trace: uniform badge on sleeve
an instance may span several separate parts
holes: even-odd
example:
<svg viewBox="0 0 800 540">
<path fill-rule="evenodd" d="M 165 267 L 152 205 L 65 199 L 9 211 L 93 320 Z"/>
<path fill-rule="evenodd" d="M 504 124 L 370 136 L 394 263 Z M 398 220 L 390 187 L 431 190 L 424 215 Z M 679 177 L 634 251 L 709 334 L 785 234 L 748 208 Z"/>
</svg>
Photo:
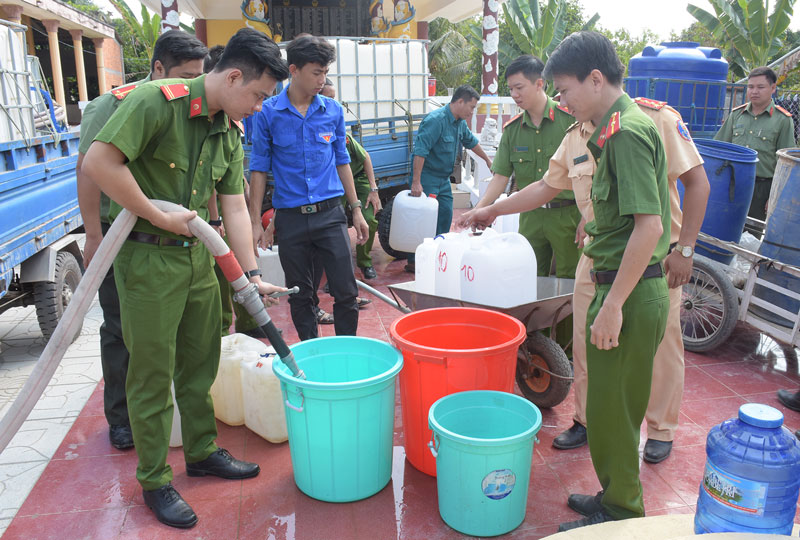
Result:
<svg viewBox="0 0 800 540">
<path fill-rule="evenodd" d="M 692 141 L 691 136 L 688 129 L 682 120 L 678 119 L 676 122 L 677 130 L 679 134 L 683 139 L 687 141 Z"/>
</svg>

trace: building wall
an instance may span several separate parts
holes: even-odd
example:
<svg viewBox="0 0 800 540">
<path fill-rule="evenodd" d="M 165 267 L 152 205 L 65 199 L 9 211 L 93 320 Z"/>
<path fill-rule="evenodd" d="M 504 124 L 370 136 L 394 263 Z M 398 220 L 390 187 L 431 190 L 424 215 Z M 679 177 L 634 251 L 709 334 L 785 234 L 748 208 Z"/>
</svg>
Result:
<svg viewBox="0 0 800 540">
<path fill-rule="evenodd" d="M 107 37 L 104 41 L 104 60 L 106 76 L 106 83 L 111 89 L 124 84 L 124 72 L 122 48 L 116 40 Z"/>
<path fill-rule="evenodd" d="M 207 35 L 207 45 L 209 48 L 217 45 L 225 45 L 232 36 L 240 29 L 245 27 L 245 22 L 242 20 L 217 20 L 211 19 L 206 21 Z"/>
</svg>

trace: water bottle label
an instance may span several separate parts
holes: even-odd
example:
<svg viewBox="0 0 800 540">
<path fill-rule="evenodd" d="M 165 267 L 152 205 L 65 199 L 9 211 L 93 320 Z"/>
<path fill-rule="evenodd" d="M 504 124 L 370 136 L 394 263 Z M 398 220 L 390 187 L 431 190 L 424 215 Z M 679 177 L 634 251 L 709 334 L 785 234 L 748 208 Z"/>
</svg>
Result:
<svg viewBox="0 0 800 540">
<path fill-rule="evenodd" d="M 482 481 L 482 490 L 485 496 L 494 500 L 499 500 L 505 498 L 513 491 L 516 480 L 515 474 L 509 469 L 495 470 L 486 475 Z"/>
<path fill-rule="evenodd" d="M 720 504 L 746 515 L 763 516 L 766 501 L 768 484 L 741 478 L 721 470 L 708 459 L 705 470 L 702 487 L 709 496 Z"/>
</svg>

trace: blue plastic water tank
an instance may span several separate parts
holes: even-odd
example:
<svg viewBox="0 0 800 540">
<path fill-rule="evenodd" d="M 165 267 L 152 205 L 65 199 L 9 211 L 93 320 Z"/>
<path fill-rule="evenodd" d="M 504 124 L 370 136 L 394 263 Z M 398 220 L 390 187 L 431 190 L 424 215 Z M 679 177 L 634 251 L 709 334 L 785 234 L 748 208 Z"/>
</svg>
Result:
<svg viewBox="0 0 800 540">
<path fill-rule="evenodd" d="M 783 425 L 783 413 L 771 407 L 755 403 L 741 405 L 737 418 L 727 420 L 711 429 L 707 438 L 707 462 L 699 493 L 695 518 L 695 533 L 736 532 L 791 535 L 800 485 L 800 441 Z"/>
<path fill-rule="evenodd" d="M 680 112 L 684 121 L 694 134 L 712 134 L 718 130 L 723 120 L 728 64 L 719 49 L 699 46 L 697 42 L 666 42 L 659 45 L 645 47 L 643 51 L 630 59 L 626 87 L 626 92 L 632 97 L 645 97 L 666 102 Z"/>
</svg>

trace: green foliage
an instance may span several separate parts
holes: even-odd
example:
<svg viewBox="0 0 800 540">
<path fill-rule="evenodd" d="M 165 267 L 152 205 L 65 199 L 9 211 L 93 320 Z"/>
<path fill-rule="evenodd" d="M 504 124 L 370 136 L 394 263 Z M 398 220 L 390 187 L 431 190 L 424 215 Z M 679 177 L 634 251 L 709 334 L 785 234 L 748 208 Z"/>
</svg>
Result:
<svg viewBox="0 0 800 540">
<path fill-rule="evenodd" d="M 433 77 L 437 79 L 437 94 L 446 95 L 446 88 L 454 88 L 464 84 L 470 84 L 469 80 L 473 69 L 472 62 L 472 48 L 469 41 L 465 35 L 469 33 L 470 20 L 455 24 L 443 18 L 437 18 L 429 24 L 429 38 L 431 42 L 428 49 L 429 59 L 429 68 Z"/>
<path fill-rule="evenodd" d="M 648 29 L 643 30 L 641 34 L 637 36 L 632 36 L 627 29 L 621 29 L 614 31 L 601 28 L 597 30 L 604 35 L 614 44 L 618 56 L 625 67 L 625 73 L 627 74 L 629 60 L 636 54 L 640 53 L 647 45 L 659 44 L 661 40 L 658 35 Z"/>
<path fill-rule="evenodd" d="M 753 68 L 768 64 L 784 47 L 783 37 L 788 28 L 793 12 L 794 0 L 774 0 L 772 13 L 767 16 L 769 0 L 765 4 L 764 0 L 709 0 L 714 10 L 714 14 L 688 3 L 686 10 L 718 40 L 724 43 L 725 55 L 731 65 L 731 71 L 735 78 L 745 77 Z"/>
</svg>

